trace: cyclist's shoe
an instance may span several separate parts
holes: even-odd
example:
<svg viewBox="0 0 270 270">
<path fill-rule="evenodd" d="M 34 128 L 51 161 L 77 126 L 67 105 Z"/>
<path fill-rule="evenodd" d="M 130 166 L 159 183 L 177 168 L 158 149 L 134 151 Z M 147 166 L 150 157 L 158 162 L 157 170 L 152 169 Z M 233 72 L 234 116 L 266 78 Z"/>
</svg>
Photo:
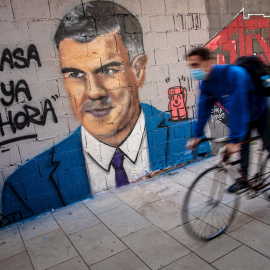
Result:
<svg viewBox="0 0 270 270">
<path fill-rule="evenodd" d="M 248 187 L 248 186 L 247 182 L 241 179 L 238 179 L 236 183 L 230 186 L 227 190 L 228 193 L 235 193 L 239 191 Z"/>
</svg>

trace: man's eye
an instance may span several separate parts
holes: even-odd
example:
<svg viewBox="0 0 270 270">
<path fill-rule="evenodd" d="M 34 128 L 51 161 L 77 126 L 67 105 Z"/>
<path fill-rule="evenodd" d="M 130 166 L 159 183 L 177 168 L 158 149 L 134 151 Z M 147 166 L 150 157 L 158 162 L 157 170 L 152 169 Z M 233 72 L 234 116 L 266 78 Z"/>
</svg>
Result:
<svg viewBox="0 0 270 270">
<path fill-rule="evenodd" d="M 104 69 L 102 72 L 103 74 L 108 75 L 114 74 L 118 72 L 119 72 L 119 70 L 114 68 L 107 68 L 109 69 Z"/>
<path fill-rule="evenodd" d="M 66 77 L 71 78 L 81 78 L 85 76 L 85 73 L 81 72 L 72 72 L 66 75 L 68 76 Z"/>
</svg>

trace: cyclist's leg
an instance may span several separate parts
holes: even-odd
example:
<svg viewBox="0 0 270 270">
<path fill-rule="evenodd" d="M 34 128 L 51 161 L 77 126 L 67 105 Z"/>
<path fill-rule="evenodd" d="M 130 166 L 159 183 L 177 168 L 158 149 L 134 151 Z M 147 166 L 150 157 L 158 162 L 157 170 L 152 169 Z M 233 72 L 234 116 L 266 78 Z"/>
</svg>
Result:
<svg viewBox="0 0 270 270">
<path fill-rule="evenodd" d="M 263 115 L 258 121 L 257 129 L 259 134 L 262 139 L 264 147 L 270 152 L 270 110 L 268 107 L 266 111 Z"/>
<path fill-rule="evenodd" d="M 261 117 L 257 128 L 260 136 L 262 139 L 264 148 L 268 150 L 269 154 L 270 152 L 270 110 L 268 107 L 267 110 L 265 114 Z M 270 193 L 268 193 L 268 198 L 270 201 Z"/>
<path fill-rule="evenodd" d="M 241 144 L 240 156 L 241 158 L 241 169 L 243 173 L 247 176 L 248 172 L 249 160 L 250 146 L 250 142 Z M 250 139 L 251 131 L 251 127 L 250 127 L 246 135 L 245 140 L 246 140 Z"/>
<path fill-rule="evenodd" d="M 250 143 L 244 143 L 246 144 L 241 144 L 240 154 L 241 160 L 241 165 L 240 163 L 241 169 L 241 170 L 245 176 L 247 176 L 249 163 L 249 149 Z M 239 191 L 240 190 L 247 188 L 247 182 L 242 178 L 238 178 L 234 184 L 230 186 L 227 190 L 230 193 L 234 193 Z M 252 127 L 253 127 L 251 123 L 248 131 L 246 135 L 244 140 L 248 140 L 250 138 Z"/>
</svg>

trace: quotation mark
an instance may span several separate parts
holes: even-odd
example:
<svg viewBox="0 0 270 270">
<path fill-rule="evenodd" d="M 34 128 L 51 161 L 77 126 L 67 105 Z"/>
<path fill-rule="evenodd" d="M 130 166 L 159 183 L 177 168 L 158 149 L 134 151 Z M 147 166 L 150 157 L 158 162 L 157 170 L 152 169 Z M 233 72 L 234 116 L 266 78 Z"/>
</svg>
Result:
<svg viewBox="0 0 270 270">
<path fill-rule="evenodd" d="M 59 99 L 58 95 L 56 95 L 52 96 L 51 97 L 55 102 L 58 97 Z"/>
</svg>

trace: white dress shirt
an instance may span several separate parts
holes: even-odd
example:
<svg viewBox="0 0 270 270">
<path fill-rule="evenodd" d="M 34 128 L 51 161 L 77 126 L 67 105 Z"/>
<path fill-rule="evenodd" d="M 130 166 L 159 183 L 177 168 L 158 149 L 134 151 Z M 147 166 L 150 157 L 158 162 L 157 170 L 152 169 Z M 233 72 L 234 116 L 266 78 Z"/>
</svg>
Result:
<svg viewBox="0 0 270 270">
<path fill-rule="evenodd" d="M 81 130 L 82 142 L 84 155 L 86 168 L 92 194 L 98 193 L 104 190 L 112 188 L 116 186 L 115 179 L 115 170 L 111 165 L 111 161 L 117 148 L 112 146 L 102 143 L 86 131 L 86 130 L 82 125 Z M 134 128 L 126 140 L 118 147 L 124 154 L 123 166 L 127 174 L 129 182 L 133 182 L 150 172 L 150 164 L 147 138 L 145 128 L 145 117 L 142 110 Z"/>
</svg>

